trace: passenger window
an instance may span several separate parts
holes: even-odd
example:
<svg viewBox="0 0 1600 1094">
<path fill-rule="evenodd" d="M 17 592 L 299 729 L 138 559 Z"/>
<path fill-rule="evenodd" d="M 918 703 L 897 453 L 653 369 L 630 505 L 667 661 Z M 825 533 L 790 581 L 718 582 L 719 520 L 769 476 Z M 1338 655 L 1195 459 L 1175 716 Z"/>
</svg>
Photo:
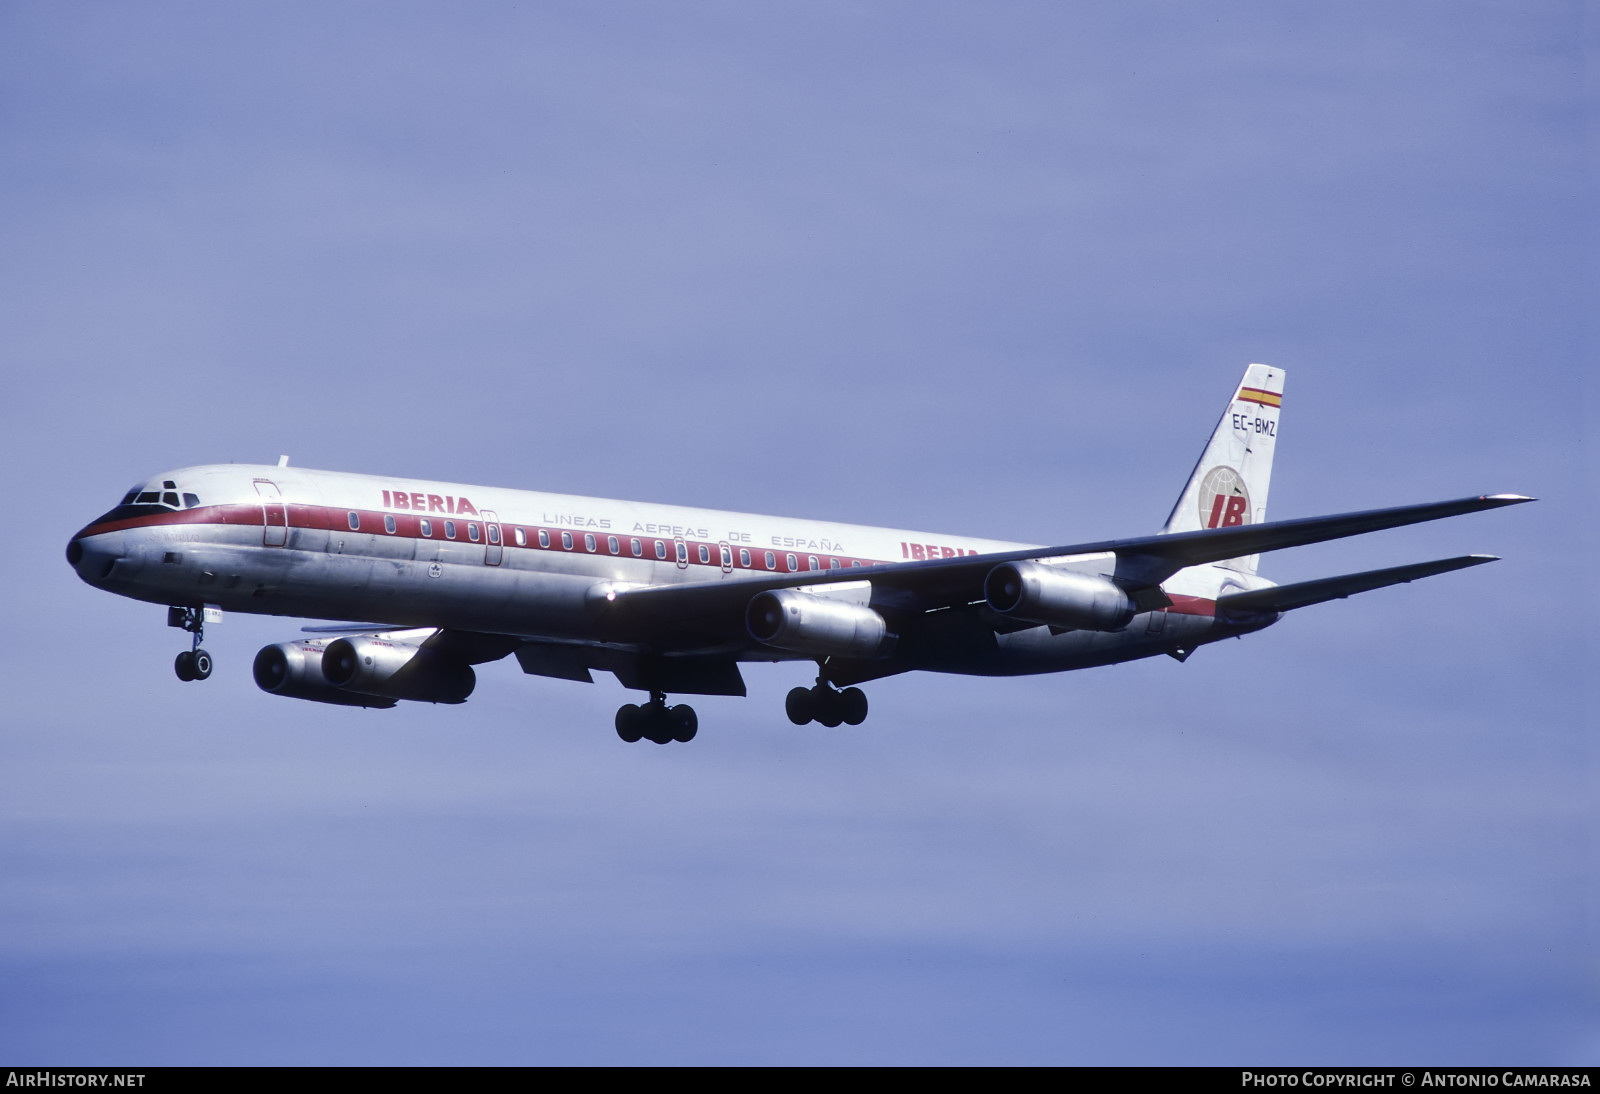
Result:
<svg viewBox="0 0 1600 1094">
<path fill-rule="evenodd" d="M 493 545 L 498 545 L 501 541 L 500 530 L 498 525 L 487 525 L 486 531 L 488 542 Z"/>
<path fill-rule="evenodd" d="M 814 571 L 820 568 L 819 562 L 817 556 L 808 556 L 809 569 Z"/>
<path fill-rule="evenodd" d="M 836 558 L 830 558 L 829 563 L 829 567 L 832 569 L 837 569 L 841 568 L 839 560 Z"/>
<path fill-rule="evenodd" d="M 596 537 L 591 533 L 585 533 L 584 540 L 585 550 L 590 553 L 596 552 Z"/>
<path fill-rule="evenodd" d="M 688 561 L 688 548 L 686 543 L 682 541 L 677 541 L 676 546 L 677 563 L 685 565 Z"/>
<path fill-rule="evenodd" d="M 358 531 L 360 526 L 360 518 L 358 513 L 354 511 L 349 511 L 347 518 L 348 525 L 351 531 Z"/>
<path fill-rule="evenodd" d="M 200 502 L 196 494 L 190 493 L 183 493 L 184 508 L 195 508 L 200 506 Z"/>
<path fill-rule="evenodd" d="M 570 532 L 564 531 L 561 534 L 561 542 L 563 549 L 570 551 L 573 547 L 573 539 Z"/>
<path fill-rule="evenodd" d="M 527 543 L 526 535 L 524 529 L 519 527 L 514 529 L 515 542 L 518 547 L 525 547 Z"/>
<path fill-rule="evenodd" d="M 746 548 L 740 548 L 739 553 L 740 563 L 741 567 L 748 568 L 751 566 L 751 556 L 750 551 Z"/>
<path fill-rule="evenodd" d="M 456 529 L 455 522 L 447 520 L 444 524 L 446 538 L 453 540 L 456 538 Z"/>
<path fill-rule="evenodd" d="M 432 533 L 431 528 L 431 521 L 426 518 L 422 518 L 419 522 L 419 531 L 421 536 L 425 538 L 430 538 Z"/>
<path fill-rule="evenodd" d="M 710 562 L 710 551 L 707 545 L 701 544 L 698 548 L 699 561 L 703 564 Z"/>
<path fill-rule="evenodd" d="M 537 533 L 537 539 L 538 543 L 541 548 L 549 548 L 550 544 L 550 538 L 548 532 L 541 528 Z"/>
<path fill-rule="evenodd" d="M 619 539 L 615 536 L 610 536 L 608 539 L 608 550 L 610 554 L 615 555 L 620 553 Z"/>
<path fill-rule="evenodd" d="M 664 541 L 655 540 L 655 555 L 658 560 L 665 560 L 667 557 L 667 551 Z"/>
<path fill-rule="evenodd" d="M 851 567 L 856 568 L 860 568 L 862 564 L 859 559 L 852 559 L 850 563 Z"/>
<path fill-rule="evenodd" d="M 394 515 L 385 515 L 384 520 L 385 531 L 389 534 L 395 534 L 396 530 L 396 521 Z"/>
<path fill-rule="evenodd" d="M 630 541 L 631 554 L 635 557 L 642 557 L 643 551 L 641 541 L 637 538 L 632 538 Z"/>
<path fill-rule="evenodd" d="M 768 550 L 765 554 L 765 565 L 767 570 L 775 570 L 777 565 L 775 553 Z"/>
<path fill-rule="evenodd" d="M 787 571 L 792 572 L 798 570 L 798 562 L 795 554 L 791 553 L 786 555 Z"/>
<path fill-rule="evenodd" d="M 479 529 L 477 523 L 469 522 L 467 526 L 469 538 L 473 543 L 479 541 Z"/>
</svg>

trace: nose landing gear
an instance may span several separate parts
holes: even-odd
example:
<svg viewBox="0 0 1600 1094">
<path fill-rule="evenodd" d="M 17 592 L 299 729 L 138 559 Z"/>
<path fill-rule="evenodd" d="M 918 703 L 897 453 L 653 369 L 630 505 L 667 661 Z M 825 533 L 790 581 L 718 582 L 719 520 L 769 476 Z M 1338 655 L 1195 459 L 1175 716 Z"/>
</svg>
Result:
<svg viewBox="0 0 1600 1094">
<path fill-rule="evenodd" d="M 173 606 L 168 609 L 168 625 L 190 632 L 193 636 L 191 650 L 180 652 L 175 659 L 174 668 L 177 677 L 182 681 L 206 680 L 211 674 L 213 666 L 211 655 L 201 647 L 204 629 L 204 611 L 200 609 Z"/>
<path fill-rule="evenodd" d="M 674 741 L 686 743 L 695 737 L 698 726 L 697 715 L 692 707 L 685 704 L 667 706 L 663 692 L 652 692 L 651 701 L 646 705 L 626 704 L 618 709 L 615 720 L 616 731 L 623 741 L 631 744 L 645 738 L 659 745 Z"/>
</svg>

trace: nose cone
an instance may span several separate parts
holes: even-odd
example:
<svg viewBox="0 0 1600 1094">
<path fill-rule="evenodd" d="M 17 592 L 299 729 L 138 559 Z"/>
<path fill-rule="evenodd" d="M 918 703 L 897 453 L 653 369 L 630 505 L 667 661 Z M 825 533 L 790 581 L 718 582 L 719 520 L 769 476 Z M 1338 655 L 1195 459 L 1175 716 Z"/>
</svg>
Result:
<svg viewBox="0 0 1600 1094">
<path fill-rule="evenodd" d="M 75 537 L 69 542 L 66 552 L 67 560 L 82 580 L 92 585 L 99 585 L 109 579 L 118 561 L 124 557 L 120 536 L 104 535 Z"/>
</svg>

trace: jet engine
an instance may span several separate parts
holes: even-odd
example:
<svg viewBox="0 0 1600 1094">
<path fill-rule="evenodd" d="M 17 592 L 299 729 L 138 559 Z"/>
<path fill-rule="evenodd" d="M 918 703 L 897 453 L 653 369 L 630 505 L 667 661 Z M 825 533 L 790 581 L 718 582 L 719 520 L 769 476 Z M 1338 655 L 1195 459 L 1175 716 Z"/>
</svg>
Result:
<svg viewBox="0 0 1600 1094">
<path fill-rule="evenodd" d="M 322 658 L 326 640 L 289 642 L 264 647 L 257 654 L 253 664 L 254 679 L 261 689 L 272 694 L 333 704 L 385 708 L 396 706 L 396 699 L 351 692 L 335 687 L 327 682 L 322 673 Z"/>
<path fill-rule="evenodd" d="M 751 600 L 746 613 L 747 630 L 757 641 L 783 649 L 809 654 L 828 656 L 873 657 L 885 655 L 897 640 L 884 618 L 870 607 L 826 598 L 790 589 L 761 592 Z"/>
<path fill-rule="evenodd" d="M 379 636 L 358 635 L 338 639 L 329 644 L 322 654 L 321 672 L 328 684 L 346 691 L 402 699 L 451 704 L 464 702 L 475 688 L 475 673 L 469 665 L 421 648 L 413 643 Z"/>
<path fill-rule="evenodd" d="M 470 665 L 419 647 L 421 641 L 359 634 L 334 640 L 303 640 L 264 647 L 256 656 L 252 671 L 258 686 L 272 694 L 334 704 L 389 708 L 401 699 L 451 704 L 463 702 L 475 688 L 475 674 Z"/>
<path fill-rule="evenodd" d="M 1025 561 L 998 565 L 985 577 L 984 590 L 988 606 L 998 613 L 1025 621 L 1070 629 L 1077 628 L 1115 632 L 1126 626 L 1139 611 L 1124 589 L 1102 576 L 1085 574 L 1048 565 Z"/>
</svg>

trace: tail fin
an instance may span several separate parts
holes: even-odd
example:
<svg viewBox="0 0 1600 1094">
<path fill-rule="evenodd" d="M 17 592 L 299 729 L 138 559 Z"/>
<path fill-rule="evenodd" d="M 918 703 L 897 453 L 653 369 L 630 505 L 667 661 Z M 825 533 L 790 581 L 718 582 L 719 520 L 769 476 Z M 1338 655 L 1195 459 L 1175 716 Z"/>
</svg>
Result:
<svg viewBox="0 0 1600 1094">
<path fill-rule="evenodd" d="M 1264 522 L 1284 381 L 1284 370 L 1253 363 L 1247 369 L 1164 526 L 1163 534 Z M 1258 555 L 1222 561 L 1216 565 L 1248 573 L 1256 572 Z"/>
</svg>

